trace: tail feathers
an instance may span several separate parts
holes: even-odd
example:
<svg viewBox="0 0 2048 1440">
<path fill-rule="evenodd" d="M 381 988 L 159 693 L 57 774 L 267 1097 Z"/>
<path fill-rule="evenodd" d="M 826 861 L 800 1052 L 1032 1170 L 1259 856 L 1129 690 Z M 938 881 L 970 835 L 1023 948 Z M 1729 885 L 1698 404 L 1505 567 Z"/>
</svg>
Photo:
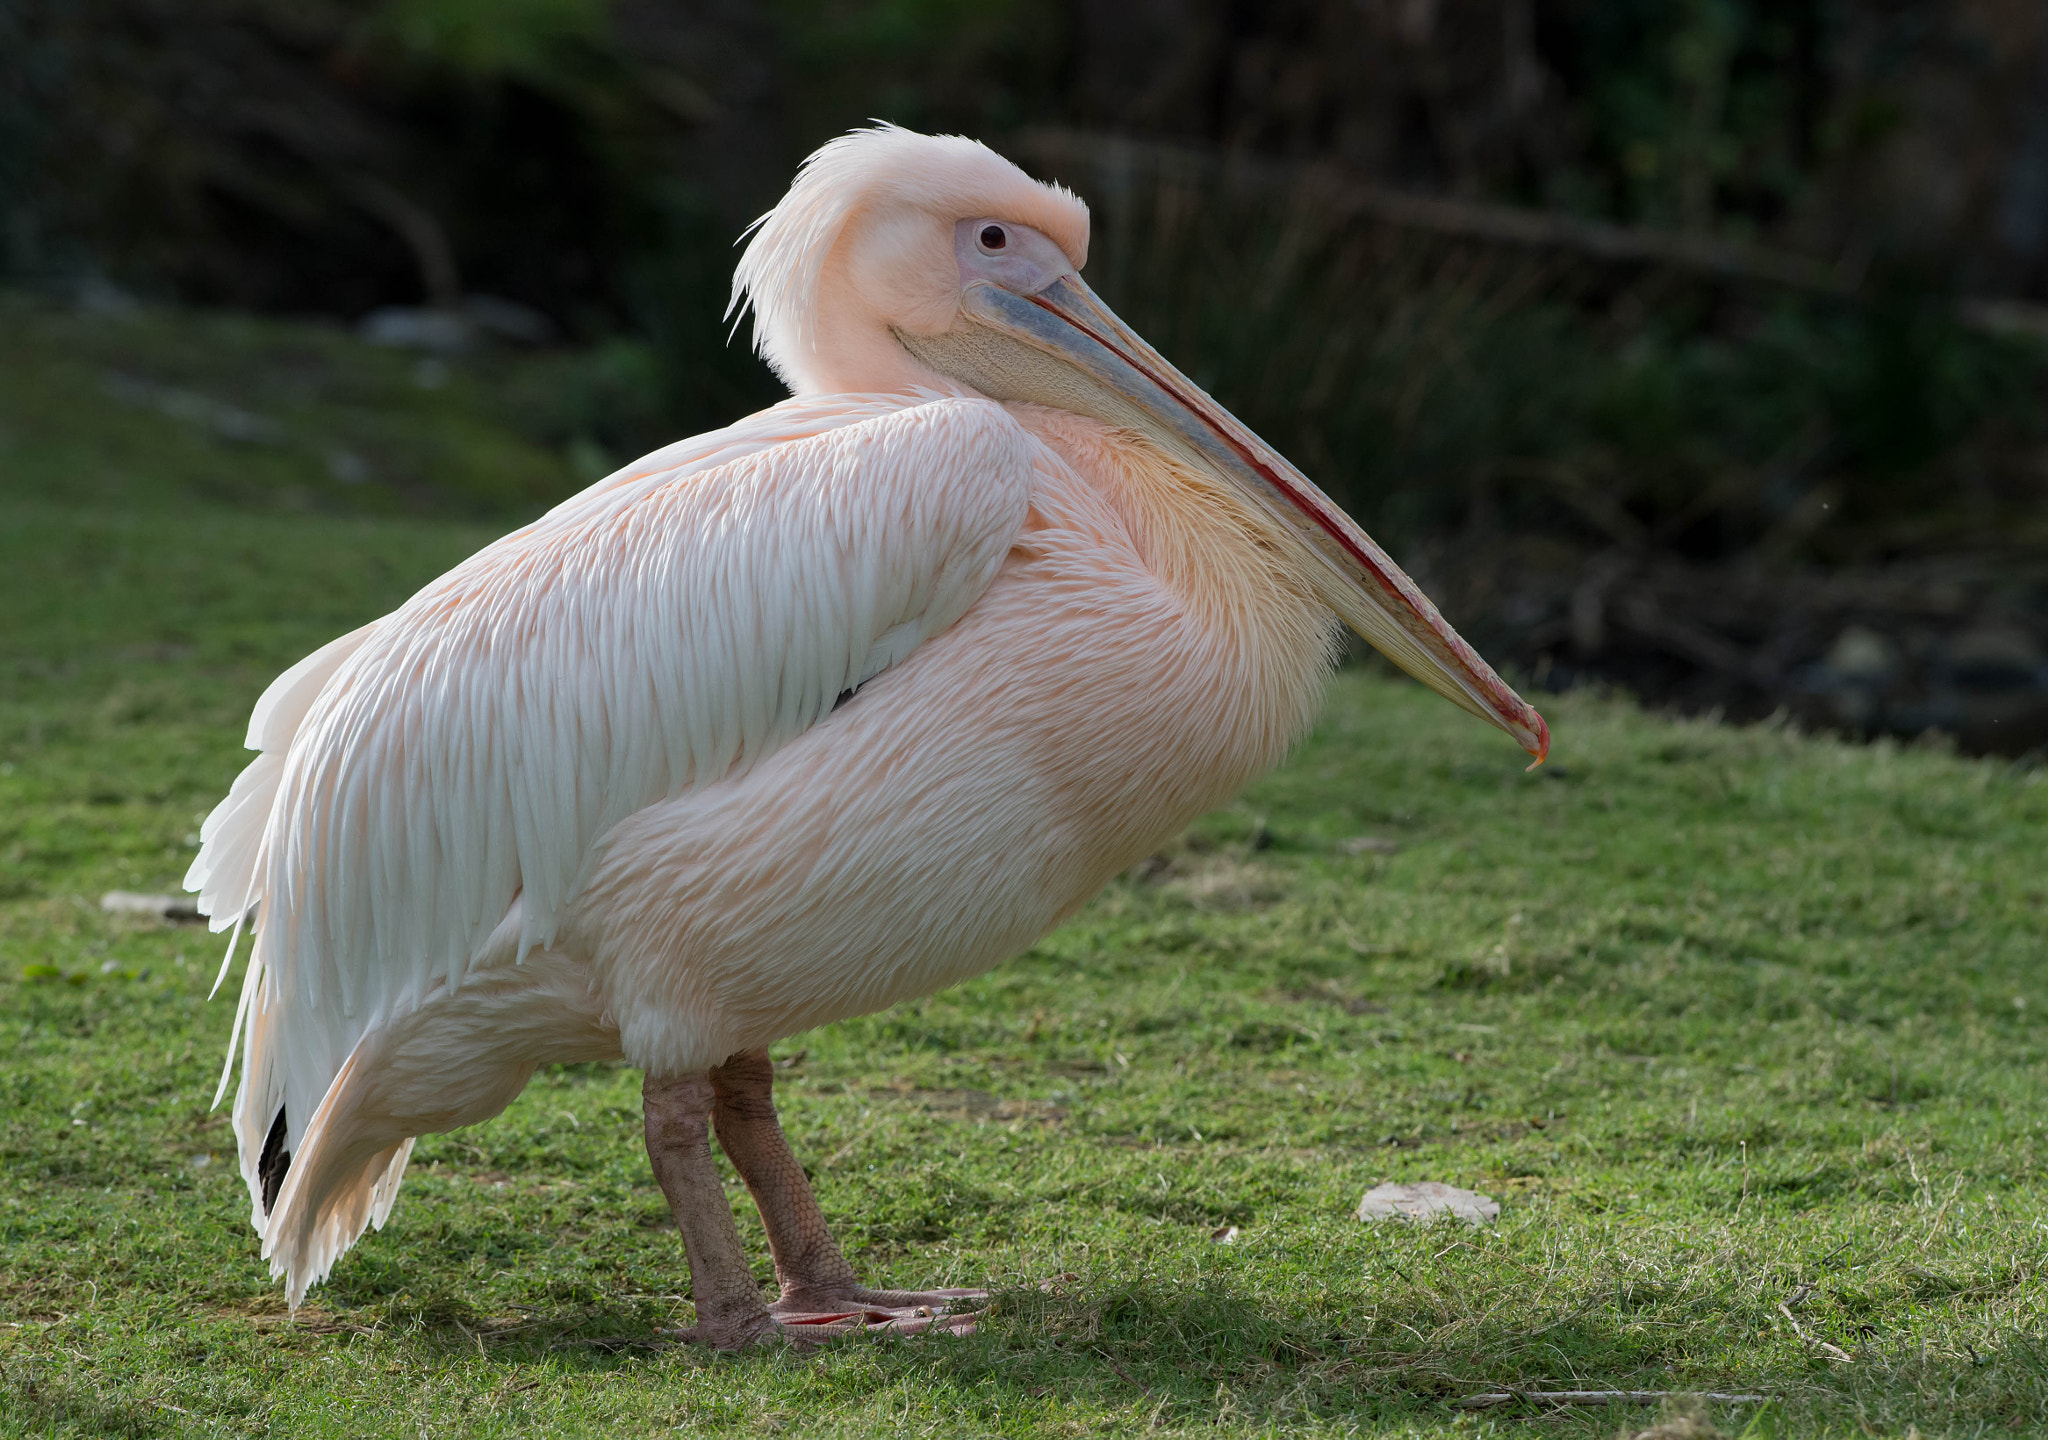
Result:
<svg viewBox="0 0 2048 1440">
<path fill-rule="evenodd" d="M 319 694 L 347 660 L 359 650 L 379 622 L 373 622 L 335 640 L 298 662 L 268 686 L 254 709 L 245 744 L 260 753 L 236 779 L 229 793 L 201 823 L 201 847 L 184 880 L 185 889 L 199 893 L 198 909 L 216 932 L 233 926 L 262 898 L 259 874 L 262 850 L 290 745 Z"/>
<path fill-rule="evenodd" d="M 293 1308 L 369 1227 L 382 1227 L 392 1208 L 415 1137 L 485 1121 L 511 1103 L 539 1064 L 617 1059 L 619 1043 L 582 966 L 547 951 L 535 951 L 525 965 L 482 974 L 453 995 L 437 993 L 425 1007 L 373 1023 L 330 1070 L 325 1045 L 340 1038 L 259 997 L 250 1009 L 235 1120 L 254 1223 L 273 1274 L 284 1278 Z"/>
<path fill-rule="evenodd" d="M 285 1279 L 288 1305 L 296 1311 L 310 1286 L 325 1280 L 338 1260 L 369 1227 L 383 1228 L 395 1200 L 415 1141 L 410 1136 L 352 1166 L 341 1163 L 327 1168 L 338 1172 L 318 1195 L 309 1194 L 299 1205 L 281 1204 L 263 1243 L 262 1256 L 270 1262 L 271 1276 Z"/>
<path fill-rule="evenodd" d="M 286 1147 L 288 1130 L 286 1109 L 280 1107 L 277 1112 L 260 1154 L 257 1166 L 258 1199 L 265 1216 L 271 1213 L 290 1167 L 291 1153 Z"/>
<path fill-rule="evenodd" d="M 392 1126 L 361 1113 L 365 1086 L 356 1082 L 359 1051 L 349 1057 L 303 1132 L 296 1155 L 282 1151 L 283 1119 L 271 1129 L 279 1139 L 279 1166 L 272 1172 L 261 1158 L 256 1169 L 263 1188 L 264 1215 L 257 1225 L 263 1237 L 262 1256 L 269 1261 L 272 1275 L 286 1279 L 288 1304 L 296 1310 L 311 1285 L 325 1279 L 337 1261 L 372 1224 L 381 1228 L 394 1203 L 413 1144 L 412 1136 L 391 1133 Z M 278 1188 L 269 1189 L 274 1173 Z"/>
<path fill-rule="evenodd" d="M 417 1129 L 379 1110 L 375 1093 L 379 1031 L 370 1030 L 332 1071 L 324 1058 L 343 1037 L 316 1026 L 286 1027 L 287 1012 L 270 1001 L 266 975 L 252 958 L 240 1088 L 233 1111 L 244 1175 L 250 1193 L 252 1222 L 273 1275 L 286 1277 L 289 1304 L 296 1310 L 310 1285 L 319 1281 L 370 1225 L 382 1227 L 396 1198 Z"/>
<path fill-rule="evenodd" d="M 288 1305 L 296 1311 L 310 1286 L 326 1279 L 338 1259 L 371 1227 L 382 1228 L 396 1199 L 415 1140 L 411 1136 L 370 1156 L 328 1185 L 321 1196 L 310 1196 L 296 1207 L 280 1207 L 264 1240 L 262 1254 L 270 1263 L 271 1275 L 285 1279 Z"/>
<path fill-rule="evenodd" d="M 256 877 L 262 842 L 284 770 L 284 752 L 260 754 L 235 779 L 229 793 L 201 823 L 201 849 L 192 862 L 183 883 L 187 890 L 199 893 L 198 912 L 210 918 L 212 930 L 224 930 L 241 918 L 261 895 Z"/>
</svg>

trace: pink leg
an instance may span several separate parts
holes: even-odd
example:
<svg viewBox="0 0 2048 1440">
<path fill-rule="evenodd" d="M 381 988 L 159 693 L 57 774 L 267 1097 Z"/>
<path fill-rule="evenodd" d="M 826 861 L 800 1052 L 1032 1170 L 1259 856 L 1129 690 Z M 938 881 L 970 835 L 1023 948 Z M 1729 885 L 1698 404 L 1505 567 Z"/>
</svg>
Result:
<svg viewBox="0 0 2048 1440">
<path fill-rule="evenodd" d="M 767 1309 L 743 1251 L 729 1205 L 708 1146 L 710 1116 L 715 1102 L 713 1084 L 703 1076 L 661 1080 L 649 1075 L 643 1083 L 644 1133 L 652 1167 L 683 1237 L 698 1324 L 684 1335 L 722 1350 L 738 1349 L 773 1337 L 779 1328 Z"/>
<path fill-rule="evenodd" d="M 964 1302 L 987 1298 L 983 1290 L 947 1289 L 917 1292 L 873 1290 L 859 1284 L 852 1268 L 832 1238 L 803 1171 L 789 1147 L 772 1102 L 772 1065 L 766 1049 L 737 1054 L 710 1072 L 717 1139 L 750 1190 L 762 1216 L 782 1293 L 768 1312 L 787 1325 L 826 1323 L 877 1325 L 901 1331 L 925 1328 Z M 941 1327 L 959 1331 L 973 1328 L 970 1316 L 955 1315 L 936 1321 Z"/>
</svg>

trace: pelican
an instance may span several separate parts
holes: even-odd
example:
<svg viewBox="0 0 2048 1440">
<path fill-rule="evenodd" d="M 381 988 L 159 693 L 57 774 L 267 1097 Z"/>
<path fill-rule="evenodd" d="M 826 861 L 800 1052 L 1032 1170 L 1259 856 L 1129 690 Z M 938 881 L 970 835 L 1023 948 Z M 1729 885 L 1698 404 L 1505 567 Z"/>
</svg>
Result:
<svg viewBox="0 0 2048 1440">
<path fill-rule="evenodd" d="M 734 302 L 791 399 L 643 458 L 480 551 L 384 617 L 333 641 L 280 675 L 255 704 L 246 743 L 258 752 L 208 819 L 187 883 L 215 929 L 254 935 L 221 1088 L 242 1054 L 233 1118 L 261 1251 L 293 1306 L 393 1204 L 415 1139 L 499 1114 L 543 1064 L 621 1060 L 643 1071 L 645 1148 L 683 1239 L 700 1341 L 716 1347 L 970 1312 L 979 1291 L 866 1289 L 835 1243 L 775 1115 L 767 1046 L 785 1036 L 951 986 L 1029 947 L 1124 869 L 1277 762 L 1317 714 L 1342 620 L 1424 684 L 1544 757 L 1546 725 L 1461 639 L 1391 559 L 1321 491 L 1132 332 L 1080 279 L 1090 234 L 1086 205 L 973 141 L 879 126 L 836 138 L 807 159 L 782 202 L 757 222 L 735 273 Z M 781 1292 L 770 1304 L 753 1279 L 709 1146 L 714 1134 L 759 1207 Z"/>
</svg>

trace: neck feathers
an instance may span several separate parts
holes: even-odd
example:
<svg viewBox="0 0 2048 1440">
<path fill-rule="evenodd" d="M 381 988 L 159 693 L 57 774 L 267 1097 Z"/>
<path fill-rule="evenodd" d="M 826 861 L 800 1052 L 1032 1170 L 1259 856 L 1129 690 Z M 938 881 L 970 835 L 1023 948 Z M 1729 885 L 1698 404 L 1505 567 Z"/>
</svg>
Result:
<svg viewBox="0 0 2048 1440">
<path fill-rule="evenodd" d="M 1228 483 L 1169 454 L 1145 438 L 1069 412 L 1019 404 L 1009 408 L 1115 509 L 1147 569 L 1180 604 L 1185 619 L 1176 642 L 1190 647 L 1189 672 L 1207 676 L 1238 722 L 1255 732 L 1245 738 L 1259 752 L 1258 769 L 1275 762 L 1314 720 L 1340 645 L 1336 620 L 1288 558 L 1262 540 L 1258 521 Z"/>
</svg>

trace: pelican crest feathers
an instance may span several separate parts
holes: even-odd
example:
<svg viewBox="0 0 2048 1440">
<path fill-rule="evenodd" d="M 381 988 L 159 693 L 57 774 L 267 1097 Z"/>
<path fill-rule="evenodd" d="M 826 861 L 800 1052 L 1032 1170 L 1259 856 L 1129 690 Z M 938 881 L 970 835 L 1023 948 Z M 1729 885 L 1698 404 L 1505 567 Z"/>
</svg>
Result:
<svg viewBox="0 0 2048 1440">
<path fill-rule="evenodd" d="M 1035 227 L 1052 239 L 1078 270 L 1085 264 L 1089 240 L 1088 205 L 1063 186 L 1038 181 L 979 141 L 960 136 L 931 136 L 881 121 L 827 142 L 805 161 L 784 198 L 745 231 L 746 248 L 736 268 L 726 318 L 736 326 L 752 311 L 754 349 L 796 393 L 818 393 L 811 359 L 818 347 L 821 282 L 836 246 L 865 217 L 925 216 L 951 222 L 981 215 L 999 215 Z M 941 328 L 952 320 L 951 297 L 942 315 L 933 316 Z"/>
</svg>

